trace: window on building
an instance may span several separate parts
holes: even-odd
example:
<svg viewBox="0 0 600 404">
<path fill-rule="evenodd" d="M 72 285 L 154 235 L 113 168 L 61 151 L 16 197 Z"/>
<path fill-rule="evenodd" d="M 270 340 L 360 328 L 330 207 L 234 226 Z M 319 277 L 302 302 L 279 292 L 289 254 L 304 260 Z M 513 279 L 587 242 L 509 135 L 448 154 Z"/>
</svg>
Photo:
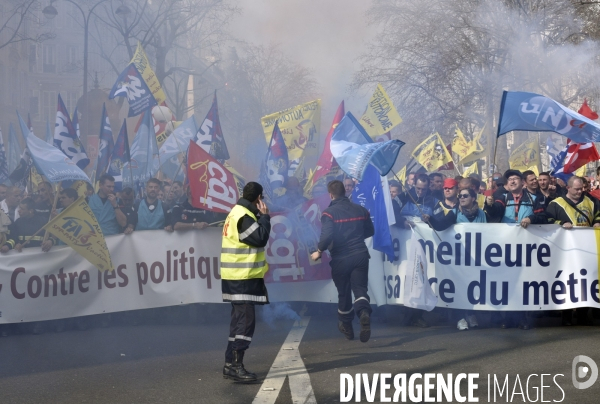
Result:
<svg viewBox="0 0 600 404">
<path fill-rule="evenodd" d="M 43 47 L 43 73 L 56 73 L 56 62 L 55 47 L 54 45 L 44 44 Z"/>
<path fill-rule="evenodd" d="M 33 72 L 32 73 L 37 71 L 37 46 L 33 44 L 29 46 L 29 72 Z"/>
</svg>

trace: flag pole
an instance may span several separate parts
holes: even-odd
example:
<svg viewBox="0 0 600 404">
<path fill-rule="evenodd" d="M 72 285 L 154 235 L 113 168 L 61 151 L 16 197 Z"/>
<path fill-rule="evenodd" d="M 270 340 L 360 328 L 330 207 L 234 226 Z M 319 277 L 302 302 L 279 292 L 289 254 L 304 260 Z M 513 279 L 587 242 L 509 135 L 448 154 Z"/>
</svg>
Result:
<svg viewBox="0 0 600 404">
<path fill-rule="evenodd" d="M 426 215 L 417 203 L 412 197 L 412 196 L 408 190 L 404 193 L 406 193 L 422 215 Z M 432 229 L 432 230 L 436 235 L 440 241 L 442 241 L 441 237 L 439 235 L 435 229 L 434 229 L 429 220 L 427 220 L 426 223 L 429 224 Z M 397 175 L 393 170 L 390 171 L 393 173 L 395 178 L 400 182 L 402 182 L 401 181 Z"/>
</svg>

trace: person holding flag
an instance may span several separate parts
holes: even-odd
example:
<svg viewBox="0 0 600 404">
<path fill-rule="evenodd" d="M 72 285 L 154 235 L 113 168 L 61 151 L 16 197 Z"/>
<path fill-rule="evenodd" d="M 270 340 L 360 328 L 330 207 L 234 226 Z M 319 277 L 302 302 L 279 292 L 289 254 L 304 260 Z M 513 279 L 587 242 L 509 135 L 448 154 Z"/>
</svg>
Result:
<svg viewBox="0 0 600 404">
<path fill-rule="evenodd" d="M 10 236 L 0 250 L 1 253 L 6 253 L 12 249 L 21 252 L 24 247 L 42 247 L 42 251 L 47 252 L 54 246 L 56 242 L 53 237 L 49 237 L 44 241 L 44 234 L 39 234 L 39 230 L 47 223 L 48 219 L 42 215 L 36 214 L 34 201 L 30 198 L 24 198 L 19 205 L 19 213 L 20 217 L 10 226 Z"/>
<path fill-rule="evenodd" d="M 189 185 L 186 189 L 186 194 L 187 198 L 182 202 L 179 202 L 174 205 L 171 211 L 171 223 L 173 230 L 177 231 L 194 230 L 202 230 L 209 226 L 210 224 L 217 223 L 224 220 L 226 216 L 224 213 L 212 212 L 208 210 L 197 208 L 193 206 L 192 190 Z"/>
<path fill-rule="evenodd" d="M 329 250 L 331 255 L 332 278 L 338 291 L 338 328 L 345 337 L 351 341 L 354 337 L 352 322 L 355 312 L 360 321 L 360 341 L 365 343 L 369 340 L 371 332 L 370 323 L 370 316 L 372 312 L 368 290 L 368 273 L 370 256 L 364 240 L 375 235 L 374 226 L 368 210 L 362 206 L 352 203 L 345 194 L 344 184 L 338 180 L 330 181 L 327 188 L 332 201 L 328 208 L 323 211 L 321 218 L 322 228 L 317 250 L 310 255 L 314 261 L 319 260 L 325 250 Z"/>
</svg>

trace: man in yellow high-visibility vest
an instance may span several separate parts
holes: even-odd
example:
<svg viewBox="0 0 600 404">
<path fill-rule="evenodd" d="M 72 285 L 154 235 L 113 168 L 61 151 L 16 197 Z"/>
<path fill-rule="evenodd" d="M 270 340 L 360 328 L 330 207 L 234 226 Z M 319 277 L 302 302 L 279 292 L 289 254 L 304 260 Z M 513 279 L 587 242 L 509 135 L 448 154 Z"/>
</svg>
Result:
<svg viewBox="0 0 600 404">
<path fill-rule="evenodd" d="M 221 262 L 222 295 L 224 301 L 231 302 L 232 306 L 230 329 L 223 376 L 241 382 L 251 382 L 256 381 L 256 375 L 246 370 L 243 364 L 244 353 L 251 343 L 255 327 L 255 304 L 269 304 L 268 296 L 263 277 L 268 270 L 265 253 L 271 227 L 269 211 L 262 199 L 263 186 L 255 182 L 249 182 L 244 188 L 240 199 L 228 215 L 224 225 L 222 243 Z"/>
</svg>

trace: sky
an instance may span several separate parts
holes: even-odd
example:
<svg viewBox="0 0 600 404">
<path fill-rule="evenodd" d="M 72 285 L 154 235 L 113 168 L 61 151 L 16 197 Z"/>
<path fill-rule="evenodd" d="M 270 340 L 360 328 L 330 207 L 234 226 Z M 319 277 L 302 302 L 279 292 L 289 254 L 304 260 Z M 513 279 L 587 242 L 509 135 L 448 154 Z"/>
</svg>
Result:
<svg viewBox="0 0 600 404">
<path fill-rule="evenodd" d="M 366 50 L 366 46 L 373 35 L 374 29 L 368 26 L 365 14 L 371 2 L 363 0 L 238 0 L 241 11 L 230 24 L 231 35 L 256 45 L 278 44 L 288 56 L 304 66 L 312 69 L 317 80 L 322 94 L 322 121 L 328 126 L 341 100 L 345 100 L 346 109 L 357 115 L 362 115 L 371 94 L 350 94 L 349 86 L 353 74 L 359 66 L 358 57 Z"/>
</svg>

